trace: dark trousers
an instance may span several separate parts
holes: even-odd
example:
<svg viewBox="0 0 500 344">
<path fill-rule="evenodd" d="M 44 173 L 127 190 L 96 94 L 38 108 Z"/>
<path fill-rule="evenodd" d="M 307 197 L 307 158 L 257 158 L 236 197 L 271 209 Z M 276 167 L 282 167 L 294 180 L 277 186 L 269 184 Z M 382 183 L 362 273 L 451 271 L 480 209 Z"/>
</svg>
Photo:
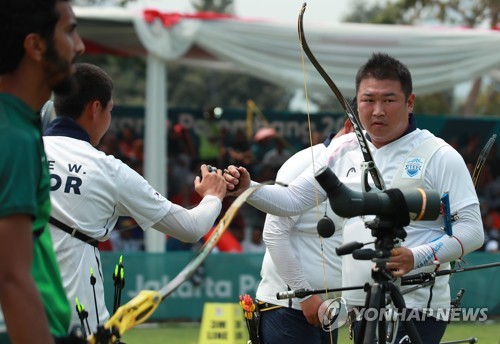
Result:
<svg viewBox="0 0 500 344">
<path fill-rule="evenodd" d="M 442 321 L 430 316 L 422 317 L 422 316 L 418 318 L 426 320 L 413 321 L 416 327 L 418 333 L 423 343 L 428 344 L 439 344 L 441 339 L 443 336 L 447 326 L 448 322 L 446 321 Z M 407 333 L 404 324 L 400 321 L 395 342 L 393 343 L 399 343 L 403 344 L 410 343 L 409 339 L 407 339 Z M 354 325 L 354 344 L 360 334 L 359 332 L 361 321 L 356 321 Z M 374 343 L 376 343 L 376 339 L 374 338 Z"/>
<path fill-rule="evenodd" d="M 285 307 L 261 312 L 260 331 L 262 344 L 324 344 L 337 343 L 338 330 L 331 331 L 332 342 L 330 338 L 330 332 L 326 332 L 320 328 L 310 325 L 301 311 Z"/>
<path fill-rule="evenodd" d="M 425 318 L 425 321 L 414 321 L 415 324 L 420 337 L 423 343 L 434 344 L 439 344 L 445 332 L 448 322 L 446 321 L 437 320 L 436 318 L 430 316 Z M 401 341 L 407 334 L 404 324 L 400 322 L 396 339 L 396 343 L 410 343 L 409 339 L 406 341 Z"/>
</svg>

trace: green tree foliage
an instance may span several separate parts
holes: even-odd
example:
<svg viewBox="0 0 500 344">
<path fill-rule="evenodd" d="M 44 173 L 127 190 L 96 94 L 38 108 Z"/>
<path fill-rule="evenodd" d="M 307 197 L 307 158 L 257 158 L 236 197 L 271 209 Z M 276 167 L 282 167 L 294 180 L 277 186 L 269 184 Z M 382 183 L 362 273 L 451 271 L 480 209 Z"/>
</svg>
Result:
<svg viewBox="0 0 500 344">
<path fill-rule="evenodd" d="M 485 88 L 485 91 L 480 94 L 477 99 L 476 108 L 477 112 L 486 116 L 500 116 L 500 82 L 496 80 L 492 80 Z"/>
<path fill-rule="evenodd" d="M 235 72 L 183 66 L 179 64 L 168 63 L 168 105 L 182 107 L 204 107 L 208 104 L 216 104 L 227 107 L 244 107 L 247 99 L 251 99 L 263 110 L 285 110 L 294 91 L 254 77 Z M 472 27 L 486 23 L 492 27 L 498 24 L 500 9 L 500 0 L 404 0 L 388 1 L 384 4 L 368 5 L 364 0 L 354 0 L 351 13 L 343 19 L 347 22 L 412 25 L 431 21 Z M 430 95 L 416 97 L 415 112 L 440 115 L 445 114 L 455 114 L 459 111 L 464 114 L 500 115 L 499 84 L 489 80 L 483 81 L 483 88 L 479 87 L 482 80 L 478 79 L 471 92 L 463 104 L 457 105 L 452 90 Z M 144 103 L 145 65 L 143 58 L 127 58 L 108 56 L 85 56 L 83 60 L 95 63 L 107 70 L 115 81 L 117 103 L 122 104 L 139 105 Z M 234 0 L 192 0 L 191 4 L 196 11 L 211 11 L 223 13 L 231 13 Z M 310 101 L 316 104 L 320 111 L 329 111 L 338 112 L 342 110 L 336 98 L 309 93 Z M 78 5 L 101 5 L 110 0 L 75 0 Z M 116 0 L 115 3 L 123 5 L 134 0 Z"/>
<path fill-rule="evenodd" d="M 434 93 L 434 94 L 423 96 L 417 96 L 414 106 L 414 112 L 416 113 L 434 115 L 446 115 L 453 114 L 453 110 L 452 105 L 454 97 L 453 93 L 450 89 L 450 91 Z"/>
<path fill-rule="evenodd" d="M 236 72 L 182 65 L 178 63 L 167 63 L 168 92 L 168 107 L 175 107 L 204 108 L 208 105 L 217 105 L 229 108 L 245 108 L 247 99 L 253 100 L 261 110 L 273 110 L 280 111 L 287 110 L 288 104 L 293 95 L 293 91 L 255 77 Z M 123 105 L 144 105 L 146 67 L 145 62 L 143 58 L 120 57 L 105 55 L 92 56 L 86 55 L 79 61 L 94 63 L 105 69 L 113 79 L 115 84 L 115 103 Z M 228 13 L 231 9 L 232 0 L 201 0 L 191 2 L 196 11 L 208 11 Z M 80 0 L 94 4 L 105 0 Z"/>
<path fill-rule="evenodd" d="M 412 23 L 405 19 L 405 9 L 401 3 L 402 2 L 389 2 L 384 5 L 378 3 L 371 5 L 367 4 L 366 1 L 360 0 L 356 0 L 351 3 L 351 12 L 343 18 L 345 22 L 360 23 L 383 24 L 405 24 L 410 25 Z"/>
<path fill-rule="evenodd" d="M 170 86 L 168 94 L 169 100 L 169 105 L 175 107 L 204 107 L 211 104 L 231 108 L 245 108 L 247 99 L 251 99 L 262 109 L 286 110 L 288 103 L 292 96 L 292 92 L 263 80 L 239 73 L 192 67 L 188 67 L 180 65 L 169 65 L 169 76 L 168 81 Z"/>
<path fill-rule="evenodd" d="M 112 78 L 114 82 L 114 103 L 122 105 L 144 105 L 146 65 L 144 59 L 139 57 L 120 57 L 109 55 L 83 55 L 78 62 L 86 62 L 96 64 L 105 70 Z"/>
<path fill-rule="evenodd" d="M 287 110 L 288 103 L 293 96 L 293 92 L 263 80 L 239 73 L 215 70 L 190 66 L 184 66 L 180 64 L 171 63 L 167 64 L 168 85 L 167 96 L 169 107 L 176 107 L 203 108 L 210 104 L 231 108 L 245 108 L 247 99 L 251 99 L 262 109 L 272 109 L 278 111 Z M 114 80 L 115 90 L 114 95 L 115 103 L 122 105 L 144 105 L 146 65 L 143 58 L 127 58 L 104 55 L 84 55 L 79 62 L 89 62 L 100 66 L 106 70 Z"/>
<path fill-rule="evenodd" d="M 493 28 L 498 23 L 500 8 L 500 2 L 497 0 L 399 0 L 402 7 L 409 9 L 409 13 L 412 21 L 424 18 L 434 17 L 442 23 L 446 23 L 452 25 L 456 25 L 468 27 L 476 27 L 484 23 Z"/>
<path fill-rule="evenodd" d="M 448 25 L 471 27 L 484 26 L 495 27 L 499 24 L 500 0 L 400 0 L 388 2 L 383 5 L 378 3 L 371 6 L 361 0 L 357 0 L 352 3 L 352 12 L 346 16 L 345 21 L 350 22 L 384 24 L 398 24 L 407 25 L 422 24 L 428 22 L 437 22 Z M 495 114 L 500 115 L 500 107 L 498 82 L 488 79 L 485 86 L 481 88 L 481 78 L 474 80 L 470 91 L 464 102 L 457 106 L 451 90 L 425 96 L 416 97 L 415 112 L 430 114 L 454 114 L 458 111 L 461 115 L 488 115 Z"/>
</svg>

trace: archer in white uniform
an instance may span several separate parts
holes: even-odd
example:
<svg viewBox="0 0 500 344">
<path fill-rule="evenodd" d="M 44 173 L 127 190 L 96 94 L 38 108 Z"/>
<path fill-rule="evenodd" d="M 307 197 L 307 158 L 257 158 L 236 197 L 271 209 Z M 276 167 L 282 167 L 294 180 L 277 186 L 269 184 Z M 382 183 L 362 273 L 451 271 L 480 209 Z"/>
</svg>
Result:
<svg viewBox="0 0 500 344">
<path fill-rule="evenodd" d="M 306 340 L 311 343 L 321 343 L 322 338 L 330 344 L 330 334 L 320 330 L 321 321 L 318 317 L 318 310 L 326 296 L 313 295 L 300 299 L 276 300 L 276 293 L 287 290 L 308 289 L 329 289 L 341 287 L 341 258 L 335 254 L 335 249 L 342 244 L 342 230 L 344 219 L 337 216 L 326 201 L 315 207 L 299 216 L 283 217 L 267 214 L 265 222 L 263 236 L 266 246 L 261 272 L 262 279 L 257 290 L 256 297 L 259 302 L 265 302 L 272 312 L 263 311 L 260 322 L 261 338 L 264 343 L 282 341 L 289 343 L 302 343 Z M 293 181 L 300 173 L 309 168 L 331 142 L 329 137 L 325 142 L 303 150 L 295 154 L 282 165 L 277 174 L 276 181 L 285 184 Z M 318 234 L 317 227 L 318 221 L 324 216 L 330 217 L 336 227 L 332 237 L 323 239 Z M 344 126 L 336 137 L 352 131 L 350 120 L 346 120 Z M 340 297 L 340 293 L 328 293 L 328 298 Z M 274 305 L 283 306 L 275 309 Z"/>
<path fill-rule="evenodd" d="M 99 252 L 97 248 L 81 239 L 87 238 L 106 241 L 120 216 L 132 216 L 143 230 L 153 228 L 187 242 L 196 242 L 211 228 L 221 209 L 221 201 L 225 195 L 226 186 L 220 170 L 211 174 L 205 165 L 201 166 L 202 180 L 197 176 L 194 183 L 196 191 L 204 198 L 197 207 L 187 210 L 169 201 L 151 187 L 147 181 L 121 161 L 94 148 L 108 129 L 111 117 L 113 84 L 109 76 L 98 67 L 88 64 L 78 64 L 75 77 L 78 91 L 55 97 L 55 107 L 58 117 L 50 123 L 45 133 L 44 142 L 50 167 L 52 212 L 51 217 L 63 224 L 55 225 L 51 221 L 51 234 L 65 289 L 74 310 L 76 296 L 89 312 L 89 323 L 92 331 L 96 331 L 98 315 L 100 324 L 104 324 L 109 317 L 105 304 L 102 271 Z M 94 296 L 90 280 L 90 268 L 97 280 L 95 286 L 98 314 L 94 310 Z M 72 325 L 80 325 L 76 310 L 72 311 Z M 63 230 L 64 225 L 74 232 L 74 236 Z"/>
<path fill-rule="evenodd" d="M 404 188 L 421 187 L 434 190 L 441 194 L 449 191 L 451 211 L 458 213 L 459 219 L 453 226 L 453 236 L 449 237 L 442 231 L 443 222 L 442 218 L 432 221 L 413 221 L 405 228 L 407 236 L 401 247 L 395 250 L 388 266 L 393 272 L 393 277 L 400 277 L 408 273 L 431 272 L 437 268 L 434 262 L 438 261 L 441 269 L 446 269 L 451 262 L 480 247 L 483 241 L 483 232 L 478 200 L 470 175 L 462 158 L 453 148 L 427 131 L 418 129 L 412 114 L 415 96 L 412 92 L 411 76 L 405 65 L 385 54 L 374 54 L 358 72 L 356 82 L 358 111 L 361 123 L 369 136 L 369 147 L 373 154 L 374 160 L 386 184 L 391 188 L 398 188 L 401 184 Z M 361 191 L 360 163 L 364 160 L 355 134 L 347 134 L 335 140 L 322 154 L 311 169 L 303 173 L 285 188 L 277 185 L 262 187 L 249 198 L 249 203 L 265 212 L 281 216 L 289 216 L 300 213 L 315 206 L 316 198 L 314 172 L 327 165 L 346 186 L 353 190 Z M 404 295 L 407 307 L 421 310 L 432 309 L 435 316 L 439 308 L 450 308 L 448 277 L 437 277 L 435 286 L 420 289 Z M 344 256 L 342 270 L 343 286 L 357 286 L 371 281 L 372 262 L 354 260 L 351 256 Z M 446 328 L 446 323 L 438 315 L 416 323 L 417 329 L 424 343 L 438 343 Z M 343 228 L 344 243 L 353 241 L 364 242 L 374 241 L 370 231 L 364 227 L 364 221 L 369 220 L 370 216 L 350 218 Z M 246 169 L 229 166 L 230 175 L 224 175 L 227 182 L 240 185 L 236 194 L 247 188 L 250 183 L 250 177 Z M 363 306 L 365 299 L 364 291 L 351 291 L 342 293 L 350 306 Z M 320 203 L 326 199 L 325 191 L 320 188 Z M 396 343 L 405 333 L 401 326 Z"/>
</svg>

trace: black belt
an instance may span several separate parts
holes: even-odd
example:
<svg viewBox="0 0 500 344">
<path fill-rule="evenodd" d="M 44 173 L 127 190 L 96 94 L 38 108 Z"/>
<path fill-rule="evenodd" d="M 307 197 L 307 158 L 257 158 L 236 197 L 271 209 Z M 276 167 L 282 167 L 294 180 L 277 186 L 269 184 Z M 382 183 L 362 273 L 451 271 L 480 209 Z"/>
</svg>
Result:
<svg viewBox="0 0 500 344">
<path fill-rule="evenodd" d="M 257 307 L 260 312 L 262 312 L 269 311 L 274 309 L 283 308 L 284 306 L 272 304 L 267 302 L 261 301 L 257 301 L 256 304 Z"/>
<path fill-rule="evenodd" d="M 96 247 L 98 246 L 98 242 L 96 239 L 92 238 L 81 232 L 68 226 L 60 221 L 50 216 L 49 223 L 53 225 L 74 237 L 92 246 Z"/>
<path fill-rule="evenodd" d="M 288 307 L 280 305 L 276 305 L 268 302 L 256 300 L 256 305 L 259 311 L 262 312 L 276 309 L 285 307 L 286 308 L 292 308 L 292 300 L 290 297 Z M 291 291 L 291 289 L 288 285 L 287 287 L 288 291 Z"/>
</svg>

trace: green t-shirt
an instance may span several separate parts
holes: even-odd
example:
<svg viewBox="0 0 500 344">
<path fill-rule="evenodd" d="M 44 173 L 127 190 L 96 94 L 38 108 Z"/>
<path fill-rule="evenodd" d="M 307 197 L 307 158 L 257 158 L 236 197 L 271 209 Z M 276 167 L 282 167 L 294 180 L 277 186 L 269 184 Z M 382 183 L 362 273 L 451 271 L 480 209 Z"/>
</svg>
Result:
<svg viewBox="0 0 500 344">
<path fill-rule="evenodd" d="M 50 214 L 50 180 L 46 158 L 41 137 L 40 117 L 31 110 L 27 105 L 17 98 L 8 94 L 0 93 L 0 217 L 18 214 L 28 214 L 34 217 L 33 225 L 34 237 L 32 274 L 41 294 L 50 325 L 51 332 L 54 336 L 61 337 L 67 335 L 70 321 L 70 306 L 62 283 L 59 269 L 56 259 L 48 226 L 48 221 Z"/>
</svg>

